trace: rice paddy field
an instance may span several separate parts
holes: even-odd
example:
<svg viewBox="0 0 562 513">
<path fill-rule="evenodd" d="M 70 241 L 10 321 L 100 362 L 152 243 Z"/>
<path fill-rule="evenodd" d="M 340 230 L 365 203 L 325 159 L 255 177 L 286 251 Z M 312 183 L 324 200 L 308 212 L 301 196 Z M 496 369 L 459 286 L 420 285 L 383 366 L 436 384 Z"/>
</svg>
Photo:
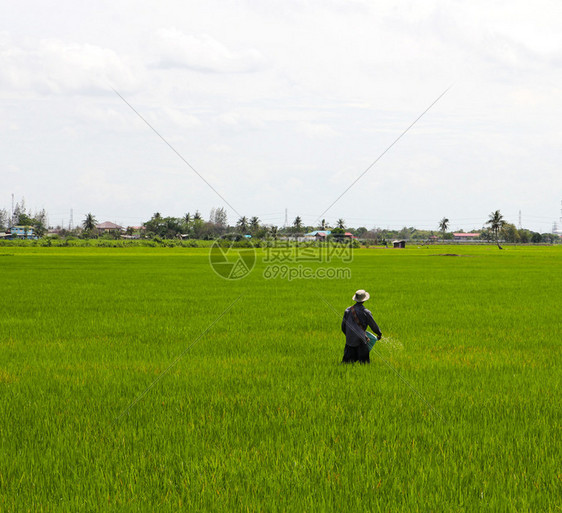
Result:
<svg viewBox="0 0 562 513">
<path fill-rule="evenodd" d="M 242 280 L 225 280 L 211 269 L 208 249 L 168 248 L 38 248 L 0 247 L 0 511 L 471 511 L 562 511 L 561 363 L 562 247 L 440 247 L 356 249 L 351 262 L 303 262 L 308 269 L 335 267 L 349 270 L 344 277 L 317 279 L 271 277 L 258 251 L 256 268 Z M 340 365 L 345 340 L 340 328 L 342 313 L 359 287 L 372 293 L 368 305 L 385 336 L 373 349 L 370 365 Z"/>
</svg>

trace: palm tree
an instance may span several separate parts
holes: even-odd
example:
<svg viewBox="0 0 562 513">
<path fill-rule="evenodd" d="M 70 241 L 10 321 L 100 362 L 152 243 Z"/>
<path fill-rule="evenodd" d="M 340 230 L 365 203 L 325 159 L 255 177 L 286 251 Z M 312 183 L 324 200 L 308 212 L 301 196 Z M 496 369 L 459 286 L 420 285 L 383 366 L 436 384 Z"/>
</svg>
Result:
<svg viewBox="0 0 562 513">
<path fill-rule="evenodd" d="M 240 232 L 244 234 L 248 231 L 248 220 L 245 216 L 241 216 L 237 222 L 237 226 Z"/>
<path fill-rule="evenodd" d="M 449 219 L 445 217 L 443 217 L 439 223 L 439 228 L 442 234 L 442 240 L 444 240 L 446 230 L 447 230 L 449 223 Z"/>
<path fill-rule="evenodd" d="M 198 210 L 197 210 L 194 215 L 193 218 L 194 221 L 202 220 L 202 217 Z"/>
<path fill-rule="evenodd" d="M 503 228 L 506 223 L 502 215 L 499 210 L 495 210 L 497 211 L 491 213 L 488 220 L 485 224 L 489 225 L 495 237 L 496 243 L 499 249 L 503 249 L 499 243 L 499 231 Z"/>
<path fill-rule="evenodd" d="M 326 230 L 326 223 L 325 219 L 322 219 L 321 224 L 321 230 Z"/>
<path fill-rule="evenodd" d="M 276 240 L 278 235 L 278 227 L 276 226 L 271 226 L 269 229 L 269 233 L 272 238 Z"/>
<path fill-rule="evenodd" d="M 294 226 L 295 233 L 299 233 L 301 231 L 302 227 L 302 220 L 300 216 L 297 216 L 294 221 L 293 224 L 293 228 Z"/>
<path fill-rule="evenodd" d="M 345 221 L 341 218 L 337 220 L 337 228 L 344 230 L 345 228 Z"/>
<path fill-rule="evenodd" d="M 85 219 L 82 224 L 84 230 L 89 231 L 93 230 L 95 227 L 97 223 L 97 221 L 92 213 L 88 213 Z"/>
<path fill-rule="evenodd" d="M 189 212 L 184 215 L 183 220 L 183 227 L 182 231 L 185 231 L 186 235 L 189 235 L 191 230 L 192 222 L 192 217 L 190 213 Z"/>
<path fill-rule="evenodd" d="M 250 226 L 250 230 L 252 234 L 254 234 L 258 231 L 259 227 L 259 218 L 255 216 L 251 218 L 249 222 Z"/>
</svg>

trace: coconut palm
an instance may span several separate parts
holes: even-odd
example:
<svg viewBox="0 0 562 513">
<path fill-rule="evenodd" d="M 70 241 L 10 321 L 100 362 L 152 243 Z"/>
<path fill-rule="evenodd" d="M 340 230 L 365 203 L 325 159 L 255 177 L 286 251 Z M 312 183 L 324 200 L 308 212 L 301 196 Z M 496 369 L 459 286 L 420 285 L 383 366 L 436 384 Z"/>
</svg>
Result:
<svg viewBox="0 0 562 513">
<path fill-rule="evenodd" d="M 294 221 L 293 224 L 294 229 L 296 233 L 299 233 L 302 229 L 302 220 L 300 216 L 297 216 Z"/>
<path fill-rule="evenodd" d="M 494 235 L 496 243 L 501 250 L 502 248 L 499 243 L 499 231 L 505 226 L 506 222 L 499 210 L 495 210 L 497 211 L 491 213 L 488 220 L 485 224 L 489 225 Z"/>
<path fill-rule="evenodd" d="M 338 219 L 336 225 L 337 223 L 337 228 L 344 230 L 345 228 L 345 222 L 342 218 Z"/>
<path fill-rule="evenodd" d="M 85 219 L 82 224 L 84 230 L 89 231 L 93 230 L 95 227 L 97 223 L 97 221 L 92 213 L 88 213 Z"/>
<path fill-rule="evenodd" d="M 245 216 L 241 216 L 237 222 L 237 226 L 239 231 L 244 234 L 248 231 L 248 220 Z"/>
<path fill-rule="evenodd" d="M 259 218 L 255 216 L 250 219 L 249 224 L 250 230 L 252 234 L 255 234 L 259 229 Z"/>
<path fill-rule="evenodd" d="M 443 217 L 439 223 L 439 228 L 442 234 L 442 240 L 444 240 L 445 236 L 449 223 L 449 219 L 445 217 Z"/>
</svg>

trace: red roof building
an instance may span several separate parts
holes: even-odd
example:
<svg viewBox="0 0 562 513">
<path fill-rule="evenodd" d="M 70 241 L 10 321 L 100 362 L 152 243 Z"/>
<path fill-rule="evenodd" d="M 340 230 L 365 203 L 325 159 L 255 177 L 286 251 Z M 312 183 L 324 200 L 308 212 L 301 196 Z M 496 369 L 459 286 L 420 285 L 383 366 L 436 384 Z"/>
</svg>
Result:
<svg viewBox="0 0 562 513">
<path fill-rule="evenodd" d="M 464 233 L 460 232 L 462 233 L 453 233 L 454 239 L 455 240 L 472 240 L 476 239 L 480 237 L 480 233 Z"/>
<path fill-rule="evenodd" d="M 114 223 L 110 222 L 104 222 L 96 225 L 96 229 L 97 229 L 103 232 L 119 231 L 123 230 L 123 227 Z"/>
</svg>

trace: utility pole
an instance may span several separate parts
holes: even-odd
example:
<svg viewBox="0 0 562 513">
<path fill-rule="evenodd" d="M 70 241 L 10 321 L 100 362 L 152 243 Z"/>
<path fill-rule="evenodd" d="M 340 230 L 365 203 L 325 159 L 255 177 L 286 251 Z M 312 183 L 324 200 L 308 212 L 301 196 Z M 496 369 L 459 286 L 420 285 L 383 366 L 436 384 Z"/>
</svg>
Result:
<svg viewBox="0 0 562 513">
<path fill-rule="evenodd" d="M 9 222 L 9 227 L 11 228 L 13 225 L 14 205 L 14 195 L 12 192 L 11 197 L 11 214 Z"/>
</svg>

